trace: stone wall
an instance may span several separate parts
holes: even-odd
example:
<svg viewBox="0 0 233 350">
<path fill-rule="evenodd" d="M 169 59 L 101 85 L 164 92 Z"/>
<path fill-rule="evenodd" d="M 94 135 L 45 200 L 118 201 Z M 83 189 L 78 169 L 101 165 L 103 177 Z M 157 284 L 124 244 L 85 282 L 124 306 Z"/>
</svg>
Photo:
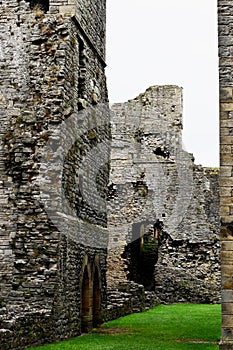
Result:
<svg viewBox="0 0 233 350">
<path fill-rule="evenodd" d="M 185 239 L 179 239 L 179 234 L 174 238 L 166 232 L 161 232 L 159 248 L 159 257 L 155 269 L 155 285 L 156 293 L 162 302 L 168 303 L 175 302 L 214 303 L 221 303 L 220 290 L 220 260 L 219 251 L 220 247 L 219 240 L 219 196 L 218 171 L 211 169 L 204 169 L 199 166 L 194 166 L 194 173 L 195 189 L 194 196 L 198 198 L 198 202 L 191 205 L 186 212 L 184 220 L 181 227 L 188 232 Z M 195 240 L 188 237 L 193 228 L 197 233 L 203 230 L 203 240 L 199 237 Z M 205 219 L 209 227 L 202 225 Z M 208 232 L 209 236 L 205 238 L 204 231 Z"/>
<path fill-rule="evenodd" d="M 0 247 L 0 339 L 1 349 L 20 349 L 29 344 L 43 343 L 76 335 L 98 324 L 103 317 L 102 310 L 106 309 L 106 257 L 108 240 L 106 206 L 106 191 L 109 167 L 109 149 L 108 142 L 110 131 L 104 64 L 105 1 L 69 1 L 49 0 L 49 10 L 36 5 L 41 1 L 30 1 L 2 0 L 0 7 L 0 78 L 1 82 L 0 101 L 1 124 L 0 155 L 0 230 L 1 234 Z M 88 27 L 87 9 L 90 4 L 92 11 L 92 29 Z"/>
<path fill-rule="evenodd" d="M 104 316 L 105 316 L 105 321 L 109 321 L 129 314 L 141 312 L 145 311 L 151 308 L 155 307 L 161 303 L 159 299 L 154 292 L 150 292 L 145 290 L 144 286 L 139 284 L 132 281 L 130 281 L 119 283 L 116 289 L 112 289 L 112 290 L 108 288 L 107 293 L 107 311 Z"/>
<path fill-rule="evenodd" d="M 233 264 L 232 255 L 233 247 L 232 243 L 233 231 L 232 227 L 233 219 L 233 209 L 232 200 L 233 194 L 232 190 L 233 148 L 233 118 L 233 88 L 232 71 L 233 53 L 232 49 L 233 11 L 232 1 L 228 0 L 218 0 L 218 24 L 219 46 L 219 71 L 220 93 L 220 203 L 222 252 L 221 250 L 222 272 L 222 343 L 219 349 L 232 349 L 233 345 L 233 285 L 232 281 L 233 271 Z"/>
<path fill-rule="evenodd" d="M 108 274 L 108 285 L 112 288 L 117 288 L 118 282 L 130 280 L 144 285 L 147 290 L 155 290 L 156 294 L 162 302 L 178 302 L 182 301 L 199 302 L 219 302 L 220 298 L 219 226 L 219 202 L 218 169 L 205 169 L 194 164 L 193 155 L 186 152 L 182 149 L 182 89 L 176 86 L 155 86 L 150 88 L 133 100 L 112 106 L 112 138 L 111 167 L 108 204 L 110 240 L 108 263 L 110 268 Z"/>
</svg>

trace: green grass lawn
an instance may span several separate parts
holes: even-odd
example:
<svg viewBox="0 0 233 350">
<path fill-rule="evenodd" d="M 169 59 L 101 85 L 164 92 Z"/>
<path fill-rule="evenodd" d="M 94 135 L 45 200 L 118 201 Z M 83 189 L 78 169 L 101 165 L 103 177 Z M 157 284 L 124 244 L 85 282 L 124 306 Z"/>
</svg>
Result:
<svg viewBox="0 0 233 350">
<path fill-rule="evenodd" d="M 190 350 L 197 349 L 195 350 L 219 349 L 217 344 L 220 338 L 221 316 L 220 305 L 177 304 L 171 305 L 161 305 L 153 309 L 143 313 L 135 314 L 120 318 L 116 320 L 103 324 L 101 328 L 93 330 L 92 334 L 88 334 L 62 342 L 29 349 L 46 350 L 128 350 Z"/>
</svg>

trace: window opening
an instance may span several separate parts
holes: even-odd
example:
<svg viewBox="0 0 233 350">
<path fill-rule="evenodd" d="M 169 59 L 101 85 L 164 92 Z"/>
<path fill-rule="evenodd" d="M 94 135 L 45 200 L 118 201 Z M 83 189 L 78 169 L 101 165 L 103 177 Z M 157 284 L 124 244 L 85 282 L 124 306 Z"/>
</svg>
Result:
<svg viewBox="0 0 233 350">
<path fill-rule="evenodd" d="M 30 8 L 33 9 L 37 7 L 44 11 L 44 12 L 48 12 L 49 10 L 49 0 L 25 0 L 28 1 L 30 4 Z"/>
</svg>

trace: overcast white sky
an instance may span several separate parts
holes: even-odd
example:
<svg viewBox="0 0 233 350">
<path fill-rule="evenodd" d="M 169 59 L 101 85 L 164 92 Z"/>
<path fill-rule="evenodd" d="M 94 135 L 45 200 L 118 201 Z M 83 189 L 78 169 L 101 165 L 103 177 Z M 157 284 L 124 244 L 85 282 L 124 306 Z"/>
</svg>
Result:
<svg viewBox="0 0 233 350">
<path fill-rule="evenodd" d="M 126 101 L 137 96 L 152 85 L 174 84 L 183 87 L 184 103 L 184 122 L 183 141 L 185 149 L 194 154 L 196 164 L 201 164 L 205 166 L 219 166 L 218 105 L 218 79 L 217 24 L 217 0 L 107 0 L 107 77 L 110 103 Z"/>
</svg>

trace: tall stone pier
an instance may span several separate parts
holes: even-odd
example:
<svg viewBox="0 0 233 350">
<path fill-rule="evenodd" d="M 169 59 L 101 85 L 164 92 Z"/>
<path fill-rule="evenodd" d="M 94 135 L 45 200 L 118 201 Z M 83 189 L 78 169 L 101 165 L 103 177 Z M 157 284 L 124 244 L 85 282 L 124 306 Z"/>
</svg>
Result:
<svg viewBox="0 0 233 350">
<path fill-rule="evenodd" d="M 220 196 L 221 234 L 222 248 L 221 253 L 222 275 L 222 338 L 220 346 L 221 350 L 233 349 L 233 73 L 233 0 L 218 0 L 218 19 L 219 41 L 219 71 L 220 93 L 220 169 Z"/>
</svg>

